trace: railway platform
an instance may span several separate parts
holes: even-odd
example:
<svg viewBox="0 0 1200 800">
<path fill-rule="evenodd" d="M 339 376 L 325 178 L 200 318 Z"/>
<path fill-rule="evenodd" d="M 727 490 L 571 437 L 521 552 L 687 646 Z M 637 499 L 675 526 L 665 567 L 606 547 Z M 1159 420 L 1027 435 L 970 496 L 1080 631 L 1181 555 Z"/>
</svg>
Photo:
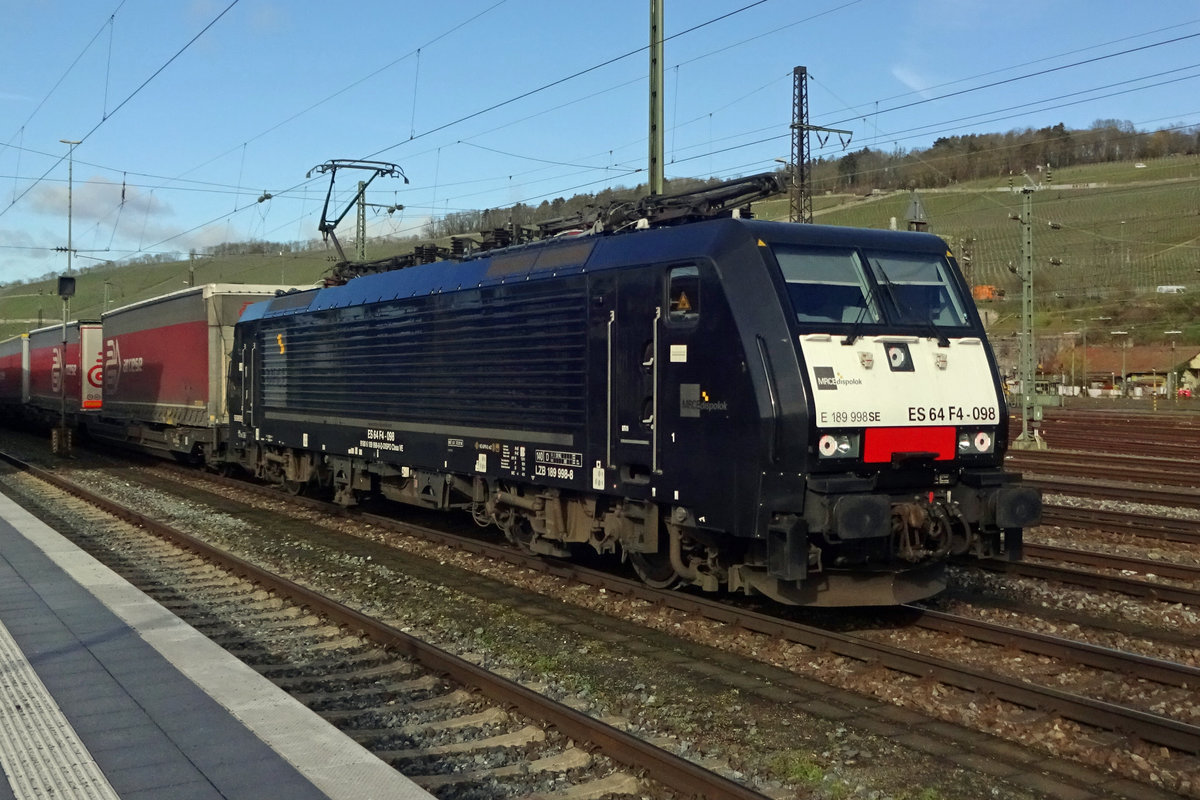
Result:
<svg viewBox="0 0 1200 800">
<path fill-rule="evenodd" d="M 27 800 L 31 798 L 216 800 L 418 798 L 431 796 L 108 569 L 0 493 L 0 768 L 0 800 Z"/>
</svg>

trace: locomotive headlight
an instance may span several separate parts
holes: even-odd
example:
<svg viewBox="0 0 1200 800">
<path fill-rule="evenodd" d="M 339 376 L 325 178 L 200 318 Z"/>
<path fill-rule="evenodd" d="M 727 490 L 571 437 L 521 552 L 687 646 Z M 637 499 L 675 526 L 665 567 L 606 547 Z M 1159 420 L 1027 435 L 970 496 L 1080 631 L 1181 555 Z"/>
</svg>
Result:
<svg viewBox="0 0 1200 800">
<path fill-rule="evenodd" d="M 987 454 L 994 452 L 994 437 L 992 432 L 985 430 L 960 430 L 957 439 L 957 448 L 959 453 L 964 455 Z"/>
<path fill-rule="evenodd" d="M 841 433 L 837 434 L 823 434 L 818 441 L 818 451 L 821 458 L 846 458 L 859 456 L 861 449 L 861 436 L 856 433 Z"/>
</svg>

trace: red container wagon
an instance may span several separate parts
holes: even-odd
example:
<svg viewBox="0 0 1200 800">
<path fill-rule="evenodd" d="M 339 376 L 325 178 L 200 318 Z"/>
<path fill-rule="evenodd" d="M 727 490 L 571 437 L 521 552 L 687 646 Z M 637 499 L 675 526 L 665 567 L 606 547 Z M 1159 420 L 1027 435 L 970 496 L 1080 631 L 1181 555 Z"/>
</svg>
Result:
<svg viewBox="0 0 1200 800">
<path fill-rule="evenodd" d="M 102 406 L 102 339 L 100 324 L 95 322 L 73 321 L 63 325 L 54 325 L 31 331 L 28 335 L 28 352 L 26 362 L 28 389 L 25 406 L 41 421 L 52 424 L 57 422 L 64 409 L 69 420 L 79 421 L 80 412 L 97 412 Z"/>
<path fill-rule="evenodd" d="M 290 287 L 262 285 L 205 284 L 118 308 L 101 315 L 104 328 L 104 408 L 98 419 L 88 421 L 89 434 L 174 456 L 182 460 L 203 459 L 223 448 L 223 432 L 226 425 L 226 380 L 234 326 L 245 308 Z"/>
<path fill-rule="evenodd" d="M 27 333 L 0 342 L 0 405 L 4 410 L 8 419 L 14 419 L 20 416 L 28 395 L 28 373 L 26 368 L 29 342 Z"/>
</svg>

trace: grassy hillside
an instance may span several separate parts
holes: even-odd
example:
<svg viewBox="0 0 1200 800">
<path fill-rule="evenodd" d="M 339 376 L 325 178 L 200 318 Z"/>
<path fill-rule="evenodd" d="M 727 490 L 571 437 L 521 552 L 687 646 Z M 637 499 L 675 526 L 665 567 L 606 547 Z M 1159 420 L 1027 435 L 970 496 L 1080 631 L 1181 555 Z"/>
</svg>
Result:
<svg viewBox="0 0 1200 800">
<path fill-rule="evenodd" d="M 199 258 L 194 261 L 98 268 L 77 274 L 76 296 L 71 300 L 70 315 L 72 319 L 98 320 L 103 310 L 186 288 L 192 280 L 195 284 L 214 283 L 310 285 L 319 279 L 329 266 L 322 251 L 289 253 L 284 256 L 235 256 L 219 258 Z M 37 327 L 39 319 L 48 325 L 62 322 L 62 302 L 57 294 L 56 279 L 8 287 L 0 290 L 0 340 Z"/>
<path fill-rule="evenodd" d="M 1200 344 L 1200 156 L 1176 156 L 1153 161 L 1115 163 L 1053 171 L 1050 182 L 1032 193 L 1035 304 L 1038 334 L 1078 329 L 1085 320 L 1104 341 L 1099 329 L 1132 329 L 1140 342 L 1175 340 Z M 1003 287 L 1008 297 L 1002 302 L 982 304 L 996 319 L 993 336 L 1016 330 L 1022 284 L 1008 266 L 1021 267 L 1021 226 L 1009 216 L 1021 213 L 1023 199 L 1004 178 L 918 192 L 931 231 L 947 240 L 962 263 L 970 283 Z M 907 227 L 905 218 L 913 197 L 908 191 L 863 197 L 827 196 L 814 198 L 815 223 L 887 228 L 894 217 L 900 230 Z M 787 218 L 787 202 L 781 200 L 760 204 L 756 213 L 765 218 Z M 1185 285 L 1183 295 L 1161 295 L 1155 289 L 1163 285 Z M 1024 176 L 1014 176 L 1013 185 L 1018 189 L 1027 184 Z M 1183 335 L 1165 335 L 1165 330 L 1184 330 Z"/>
<path fill-rule="evenodd" d="M 1130 329 L 1141 343 L 1170 340 L 1200 345 L 1200 156 L 1177 156 L 1137 164 L 1128 162 L 1055 170 L 1048 184 L 1032 194 L 1037 331 L 1040 335 L 1076 329 L 1086 320 L 1098 345 L 1108 329 Z M 1008 217 L 1021 212 L 1022 196 L 1010 189 L 1008 177 L 919 192 L 930 230 L 946 239 L 958 255 L 972 284 L 992 284 L 1006 289 L 1005 301 L 982 304 L 994 321 L 993 337 L 1016 330 L 1021 282 L 1008 268 L 1020 264 L 1021 226 Z M 310 285 L 321 278 L 331 264 L 325 250 L 274 255 L 206 257 L 189 262 L 93 269 L 78 276 L 77 296 L 71 304 L 72 318 L 98 319 L 108 295 L 108 308 L 183 288 L 189 281 Z M 868 196 L 824 195 L 813 198 L 815 223 L 887 229 L 893 218 L 902 230 L 912 197 L 907 191 Z M 0 288 L 0 340 L 37 326 L 39 318 L 49 325 L 61 320 L 62 309 L 53 280 Z M 755 204 L 756 215 L 770 219 L 787 219 L 786 197 Z M 1185 295 L 1160 295 L 1154 290 L 1159 285 L 1184 285 Z M 1013 177 L 1017 189 L 1026 183 L 1024 176 Z M 369 259 L 392 254 L 370 250 Z M 1165 335 L 1165 330 L 1182 330 L 1184 334 Z"/>
</svg>

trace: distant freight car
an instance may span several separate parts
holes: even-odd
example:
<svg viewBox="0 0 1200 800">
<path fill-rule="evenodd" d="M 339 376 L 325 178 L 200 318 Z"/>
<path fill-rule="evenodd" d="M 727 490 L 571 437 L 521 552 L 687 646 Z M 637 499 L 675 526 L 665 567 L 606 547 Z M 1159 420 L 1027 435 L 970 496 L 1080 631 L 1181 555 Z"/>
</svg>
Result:
<svg viewBox="0 0 1200 800">
<path fill-rule="evenodd" d="M 221 444 L 221 430 L 226 423 L 226 373 L 234 326 L 246 306 L 274 295 L 285 286 L 205 284 L 111 310 L 103 315 L 104 338 L 103 349 L 105 407 L 98 419 L 87 421 L 89 434 L 171 454 L 182 459 L 203 457 Z"/>
<path fill-rule="evenodd" d="M 25 368 L 28 382 L 27 405 L 30 411 L 38 420 L 48 423 L 56 422 L 64 407 L 68 416 L 74 418 L 81 412 L 96 412 L 102 405 L 101 365 L 102 361 L 100 324 L 93 322 L 74 321 L 65 325 L 52 325 L 28 333 L 28 351 Z"/>
<path fill-rule="evenodd" d="M 0 404 L 9 414 L 18 414 L 26 401 L 28 393 L 28 374 L 25 367 L 28 356 L 28 334 L 23 334 L 0 342 Z"/>
</svg>

